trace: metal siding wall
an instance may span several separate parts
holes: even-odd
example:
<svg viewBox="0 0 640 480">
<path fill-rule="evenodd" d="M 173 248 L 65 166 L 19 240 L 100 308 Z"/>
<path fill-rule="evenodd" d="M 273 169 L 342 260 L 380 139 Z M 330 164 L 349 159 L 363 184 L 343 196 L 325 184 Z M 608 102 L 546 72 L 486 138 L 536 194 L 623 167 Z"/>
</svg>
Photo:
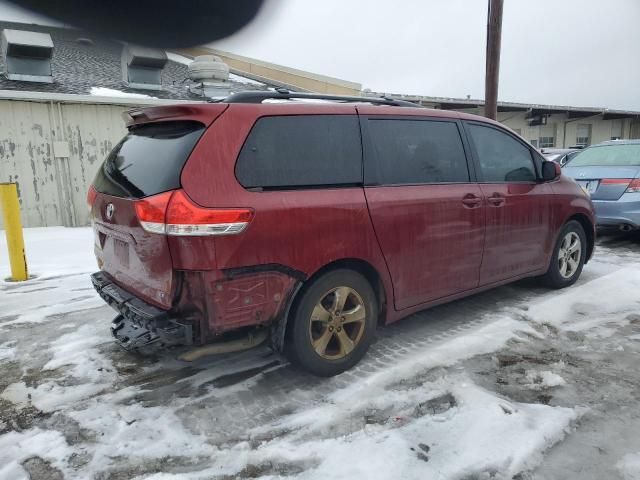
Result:
<svg viewBox="0 0 640 480">
<path fill-rule="evenodd" d="M 92 105 L 68 104 L 61 106 L 63 126 L 65 138 L 70 143 L 70 150 L 69 169 L 72 187 L 71 194 L 76 221 L 76 225 L 88 225 L 86 202 L 86 192 L 103 160 L 126 132 L 121 113 L 127 108 L 107 105 Z"/>
<path fill-rule="evenodd" d="M 132 107 L 110 105 L 68 104 L 5 100 L 0 100 L 0 182 L 18 182 L 23 225 L 27 227 L 62 225 L 70 226 L 87 224 L 86 191 L 103 159 L 126 132 L 121 114 Z M 54 158 L 54 141 L 68 142 L 69 148 L 69 158 Z"/>
<path fill-rule="evenodd" d="M 18 182 L 19 192 L 23 223 L 28 226 L 41 226 L 60 225 L 62 221 L 57 192 L 57 173 L 52 150 L 54 134 L 47 104 L 17 101 L 0 101 L 0 182 Z"/>
</svg>

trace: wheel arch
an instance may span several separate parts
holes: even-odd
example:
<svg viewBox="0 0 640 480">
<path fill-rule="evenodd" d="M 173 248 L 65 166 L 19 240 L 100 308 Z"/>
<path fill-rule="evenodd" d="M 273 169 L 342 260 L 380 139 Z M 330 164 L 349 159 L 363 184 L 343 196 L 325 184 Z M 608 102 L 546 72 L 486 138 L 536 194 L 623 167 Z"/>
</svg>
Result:
<svg viewBox="0 0 640 480">
<path fill-rule="evenodd" d="M 376 296 L 378 307 L 378 325 L 383 325 L 386 321 L 386 317 L 388 305 L 388 294 L 380 274 L 373 265 L 366 261 L 358 258 L 343 258 L 331 262 L 318 269 L 306 279 L 298 285 L 294 291 L 287 308 L 285 309 L 276 329 L 276 337 L 271 339 L 277 351 L 282 351 L 287 340 L 289 329 L 289 318 L 296 308 L 299 300 L 306 289 L 315 279 L 332 270 L 345 269 L 356 271 L 365 277 L 372 287 Z"/>
<path fill-rule="evenodd" d="M 595 246 L 595 227 L 587 215 L 581 213 L 577 213 L 567 218 L 563 225 L 564 225 L 570 221 L 576 221 L 582 225 L 587 241 L 587 253 L 585 263 L 589 261 L 593 253 Z"/>
</svg>

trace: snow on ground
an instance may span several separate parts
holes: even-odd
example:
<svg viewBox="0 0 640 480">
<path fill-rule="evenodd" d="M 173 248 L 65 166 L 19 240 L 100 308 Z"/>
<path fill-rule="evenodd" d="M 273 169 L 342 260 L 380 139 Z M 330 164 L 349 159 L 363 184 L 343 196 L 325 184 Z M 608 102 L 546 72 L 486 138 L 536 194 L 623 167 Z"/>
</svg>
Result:
<svg viewBox="0 0 640 480">
<path fill-rule="evenodd" d="M 420 314 L 380 331 L 379 339 L 362 363 L 334 379 L 315 379 L 297 371 L 266 348 L 184 364 L 167 355 L 156 358 L 139 358 L 116 349 L 107 330 L 113 313 L 94 293 L 87 275 L 96 269 L 91 229 L 42 228 L 25 230 L 27 257 L 33 279 L 20 284 L 0 280 L 0 478 L 83 478 L 195 479 L 228 478 L 380 478 L 433 479 L 510 478 L 554 464 L 545 458 L 570 443 L 599 406 L 581 392 L 580 373 L 587 370 L 593 344 L 599 355 L 616 354 L 633 363 L 640 308 L 640 246 L 632 242 L 602 247 L 575 288 L 551 292 L 529 283 L 505 287 Z M 624 478 L 638 478 L 638 449 L 630 442 L 611 453 L 617 458 L 609 466 Z M 587 360 L 553 354 L 553 342 L 573 342 Z M 500 365 L 513 365 L 511 376 L 489 382 Z M 619 403 L 625 391 L 612 389 L 607 403 Z M 4 257 L 0 257 L 0 279 L 10 274 Z M 534 353 L 504 354 L 514 347 L 531 349 Z M 0 231 L 0 255 L 7 249 Z M 29 461 L 42 458 L 37 471 Z M 521 369 L 517 361 L 529 362 Z"/>
<path fill-rule="evenodd" d="M 618 469 L 624 480 L 640 480 L 640 453 L 636 453 L 634 454 L 628 454 L 616 465 Z"/>
<path fill-rule="evenodd" d="M 111 97 L 124 98 L 140 98 L 153 99 L 158 97 L 153 97 L 149 95 L 136 93 L 125 92 L 118 90 L 105 87 L 91 87 L 90 91 L 90 95 L 95 96 Z"/>
</svg>

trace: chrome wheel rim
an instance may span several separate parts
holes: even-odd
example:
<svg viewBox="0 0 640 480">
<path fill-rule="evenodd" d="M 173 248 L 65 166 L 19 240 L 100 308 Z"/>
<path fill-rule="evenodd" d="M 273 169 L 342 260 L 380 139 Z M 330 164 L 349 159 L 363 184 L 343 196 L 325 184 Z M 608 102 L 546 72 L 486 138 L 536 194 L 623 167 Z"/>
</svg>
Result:
<svg viewBox="0 0 640 480">
<path fill-rule="evenodd" d="M 353 288 L 342 286 L 327 291 L 320 299 L 312 311 L 309 326 L 309 334 L 312 347 L 320 357 L 330 360 L 338 360 L 347 356 L 354 350 L 361 340 L 365 329 L 366 309 L 362 298 Z"/>
<path fill-rule="evenodd" d="M 573 232 L 569 232 L 563 237 L 558 254 L 558 266 L 560 275 L 564 278 L 567 279 L 571 278 L 577 271 L 579 267 L 581 258 L 581 240 L 577 233 Z"/>
</svg>

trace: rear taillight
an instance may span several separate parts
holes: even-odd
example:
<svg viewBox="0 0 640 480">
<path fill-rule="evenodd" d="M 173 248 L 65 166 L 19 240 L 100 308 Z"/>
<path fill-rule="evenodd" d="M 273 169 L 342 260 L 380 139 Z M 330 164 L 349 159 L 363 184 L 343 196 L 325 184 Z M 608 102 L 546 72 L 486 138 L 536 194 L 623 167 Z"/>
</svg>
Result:
<svg viewBox="0 0 640 480">
<path fill-rule="evenodd" d="M 243 231 L 247 226 L 253 217 L 253 210 L 245 208 L 219 209 L 202 207 L 196 204 L 181 190 L 167 192 L 137 201 L 135 205 L 136 213 L 142 227 L 147 231 L 154 233 L 163 233 L 176 236 L 202 236 L 235 234 Z"/>
<path fill-rule="evenodd" d="M 613 178 L 609 179 L 602 179 L 600 182 L 601 185 L 628 185 L 631 181 L 631 179 L 625 178 L 627 179 L 621 178 Z"/>
<path fill-rule="evenodd" d="M 635 178 L 637 179 L 633 179 L 626 189 L 626 193 L 640 193 L 640 178 Z"/>
<path fill-rule="evenodd" d="M 167 208 L 170 200 L 174 192 L 170 191 L 135 201 L 135 210 L 139 221 L 144 230 L 154 233 L 165 233 L 165 217 Z"/>
<path fill-rule="evenodd" d="M 87 195 L 87 203 L 89 212 L 91 212 L 94 203 L 97 197 L 97 193 L 98 193 L 93 186 L 94 185 L 91 185 L 88 190 Z"/>
</svg>

